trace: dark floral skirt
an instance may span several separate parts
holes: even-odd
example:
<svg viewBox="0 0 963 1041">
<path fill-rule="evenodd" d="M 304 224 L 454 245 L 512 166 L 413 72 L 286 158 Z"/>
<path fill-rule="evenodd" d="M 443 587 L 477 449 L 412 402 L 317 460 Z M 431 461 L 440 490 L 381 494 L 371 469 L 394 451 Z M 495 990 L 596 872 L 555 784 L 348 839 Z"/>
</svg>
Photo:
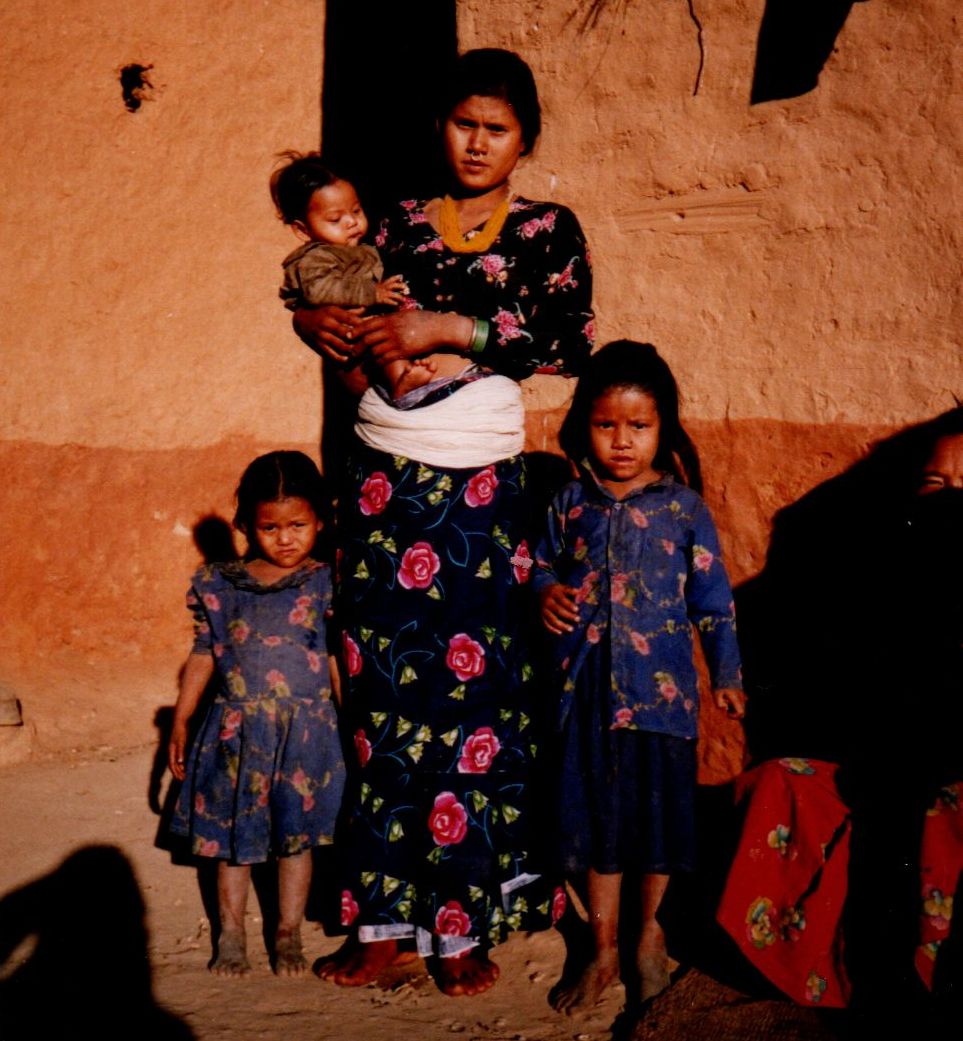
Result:
<svg viewBox="0 0 963 1041">
<path fill-rule="evenodd" d="M 564 897 L 555 894 L 537 855 L 534 823 L 543 808 L 534 805 L 529 780 L 537 753 L 526 626 L 534 615 L 526 586 L 531 566 L 524 465 L 517 457 L 477 470 L 442 470 L 361 447 L 351 467 L 351 500 L 343 503 L 338 618 L 342 630 L 346 734 L 352 735 L 358 759 L 346 801 L 346 825 L 339 843 L 346 868 L 342 921 L 359 926 L 363 940 L 418 934 L 420 944 L 443 954 L 502 941 L 510 930 L 543 928 L 559 915 Z"/>
</svg>

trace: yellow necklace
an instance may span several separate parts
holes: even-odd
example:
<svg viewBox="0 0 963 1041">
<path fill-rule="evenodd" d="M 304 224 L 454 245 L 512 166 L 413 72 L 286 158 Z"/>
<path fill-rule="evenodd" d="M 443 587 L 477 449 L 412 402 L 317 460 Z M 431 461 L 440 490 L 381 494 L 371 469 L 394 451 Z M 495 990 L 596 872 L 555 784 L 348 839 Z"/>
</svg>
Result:
<svg viewBox="0 0 963 1041">
<path fill-rule="evenodd" d="M 491 214 L 480 231 L 471 238 L 467 238 L 461 234 L 456 206 L 454 200 L 449 194 L 442 199 L 439 214 L 439 228 L 442 240 L 451 251 L 458 253 L 474 253 L 488 250 L 501 231 L 508 215 L 510 203 L 510 196 L 506 197 Z"/>
</svg>

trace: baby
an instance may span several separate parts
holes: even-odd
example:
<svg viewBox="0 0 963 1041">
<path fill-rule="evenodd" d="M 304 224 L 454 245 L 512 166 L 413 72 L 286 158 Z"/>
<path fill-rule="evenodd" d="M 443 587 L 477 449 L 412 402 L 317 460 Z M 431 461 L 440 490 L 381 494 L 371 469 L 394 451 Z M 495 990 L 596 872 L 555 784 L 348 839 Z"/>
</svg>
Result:
<svg viewBox="0 0 963 1041">
<path fill-rule="evenodd" d="M 291 226 L 303 244 L 283 259 L 284 281 L 279 294 L 289 309 L 335 305 L 346 307 L 395 306 L 404 301 L 408 290 L 400 274 L 382 280 L 383 266 L 375 247 L 361 243 L 369 224 L 354 187 L 324 167 L 318 153 L 287 152 L 287 162 L 273 173 L 270 182 L 271 194 L 281 220 Z M 400 360 L 384 364 L 381 377 L 394 399 L 432 379 L 438 365 L 430 357 L 412 361 Z"/>
</svg>

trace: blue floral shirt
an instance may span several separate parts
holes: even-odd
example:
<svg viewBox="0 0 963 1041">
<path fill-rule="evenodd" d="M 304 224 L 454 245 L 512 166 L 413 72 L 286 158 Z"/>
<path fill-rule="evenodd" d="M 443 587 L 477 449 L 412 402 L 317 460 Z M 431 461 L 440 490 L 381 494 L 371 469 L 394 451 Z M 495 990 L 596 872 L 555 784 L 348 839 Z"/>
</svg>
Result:
<svg viewBox="0 0 963 1041">
<path fill-rule="evenodd" d="M 573 632 L 552 638 L 554 660 L 563 677 L 562 719 L 570 706 L 575 678 L 591 647 L 604 639 L 610 640 L 612 677 L 610 697 L 612 727 L 644 730 L 692 739 L 697 735 L 698 686 L 693 654 L 693 629 L 698 633 L 714 689 L 742 687 L 731 587 L 721 557 L 717 533 L 708 508 L 697 493 L 667 476 L 619 500 L 587 473 L 559 491 L 549 510 L 547 529 L 537 549 L 533 583 L 537 591 L 557 582 L 576 588 L 580 619 Z"/>
</svg>

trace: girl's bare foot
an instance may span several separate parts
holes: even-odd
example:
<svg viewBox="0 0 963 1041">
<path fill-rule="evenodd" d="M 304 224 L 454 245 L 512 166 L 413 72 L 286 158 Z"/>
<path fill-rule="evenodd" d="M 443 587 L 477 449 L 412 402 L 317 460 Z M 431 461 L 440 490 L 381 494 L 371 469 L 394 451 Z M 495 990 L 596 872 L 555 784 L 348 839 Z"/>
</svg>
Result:
<svg viewBox="0 0 963 1041">
<path fill-rule="evenodd" d="M 314 971 L 321 979 L 330 980 L 341 986 L 363 986 L 377 978 L 391 965 L 411 961 L 410 952 L 399 953 L 397 941 L 391 940 L 362 943 L 351 937 L 334 954 L 315 963 Z"/>
<path fill-rule="evenodd" d="M 639 949 L 638 954 L 637 965 L 640 982 L 640 998 L 643 1003 L 649 1001 L 665 990 L 670 984 L 669 962 L 665 949 Z"/>
<path fill-rule="evenodd" d="M 571 986 L 563 987 L 559 985 L 555 988 L 550 996 L 551 1003 L 556 1010 L 568 1014 L 594 1006 L 600 1001 L 604 993 L 619 977 L 619 962 L 617 949 L 603 950 L 587 965 L 580 976 Z"/>
<path fill-rule="evenodd" d="M 442 992 L 448 996 L 472 996 L 485 992 L 495 984 L 500 974 L 499 967 L 482 953 L 472 952 L 460 957 L 440 958 L 437 974 L 438 985 Z"/>
<path fill-rule="evenodd" d="M 217 947 L 217 956 L 209 967 L 210 971 L 215 974 L 225 976 L 241 976 L 250 972 L 251 968 L 246 951 L 246 937 L 243 932 L 225 931 L 219 937 Z"/>
<path fill-rule="evenodd" d="M 299 928 L 284 932 L 279 929 L 275 938 L 274 961 L 274 973 L 279 976 L 300 976 L 307 971 L 307 962 L 304 956 L 301 937 Z"/>
</svg>

